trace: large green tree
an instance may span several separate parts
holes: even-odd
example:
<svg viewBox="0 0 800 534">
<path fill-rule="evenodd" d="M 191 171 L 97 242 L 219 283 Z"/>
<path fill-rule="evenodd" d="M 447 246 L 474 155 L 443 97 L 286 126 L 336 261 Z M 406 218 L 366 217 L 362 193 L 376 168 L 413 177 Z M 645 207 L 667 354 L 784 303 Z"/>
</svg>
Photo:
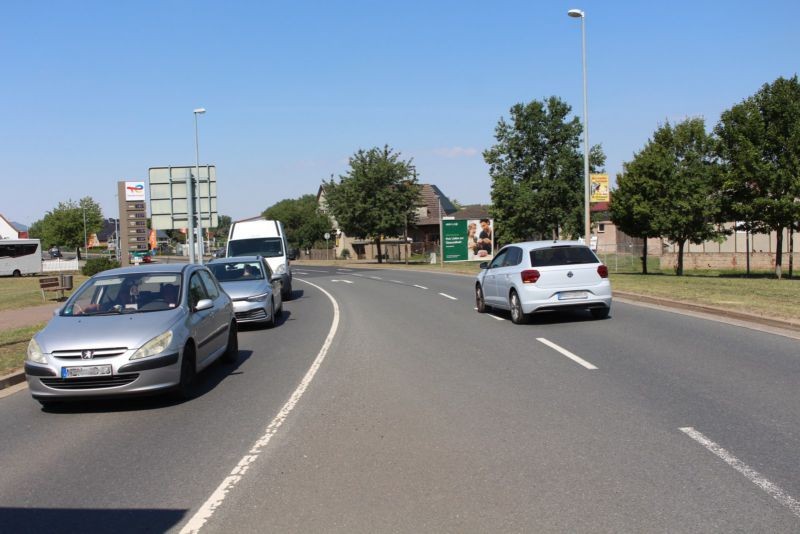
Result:
<svg viewBox="0 0 800 534">
<path fill-rule="evenodd" d="M 295 199 L 284 199 L 269 207 L 263 212 L 263 216 L 268 219 L 280 220 L 283 224 L 287 235 L 287 240 L 291 246 L 304 249 L 313 247 L 318 242 L 322 240 L 324 233 L 331 230 L 331 220 L 326 214 L 320 212 L 316 196 L 312 194 L 308 194 Z"/>
<path fill-rule="evenodd" d="M 683 275 L 684 251 L 687 242 L 699 244 L 720 234 L 717 223 L 720 207 L 720 197 L 715 188 L 720 167 L 715 154 L 715 140 L 705 130 L 704 120 L 700 118 L 690 118 L 673 126 L 667 123 L 656 130 L 653 137 L 625 168 L 637 178 L 638 194 L 644 199 L 639 214 L 642 219 L 647 219 L 645 211 L 650 210 L 650 219 L 640 223 L 649 235 L 658 235 L 678 244 L 677 275 Z"/>
<path fill-rule="evenodd" d="M 332 179 L 324 184 L 325 199 L 330 213 L 345 233 L 357 238 L 374 240 L 378 254 L 378 261 L 382 263 L 381 236 L 396 236 L 402 234 L 407 222 L 414 220 L 414 211 L 421 202 L 421 188 L 417 181 L 415 169 L 411 160 L 402 160 L 399 153 L 385 146 L 356 152 L 349 160 L 350 171 L 341 176 L 338 183 Z"/>
<path fill-rule="evenodd" d="M 47 212 L 43 218 L 33 223 L 28 231 L 31 237 L 41 239 L 44 247 L 48 248 L 56 245 L 75 249 L 80 259 L 80 249 L 84 244 L 85 235 L 98 232 L 102 229 L 104 220 L 101 208 L 91 197 L 85 197 L 76 202 L 72 200 L 61 202 L 53 209 Z M 84 225 L 84 213 L 85 215 L 85 228 Z"/>
<path fill-rule="evenodd" d="M 659 183 L 652 179 L 653 173 L 648 172 L 649 156 L 646 148 L 634 156 L 634 160 L 623 164 L 623 173 L 618 174 L 616 178 L 616 187 L 610 198 L 610 208 L 611 218 L 614 224 L 627 235 L 642 239 L 643 243 L 641 260 L 642 264 L 642 273 L 647 275 L 647 240 L 660 235 L 654 224 L 653 217 L 656 205 L 660 198 L 660 190 Z"/>
<path fill-rule="evenodd" d="M 577 117 L 569 118 L 571 107 L 559 98 L 553 96 L 544 101 L 535 100 L 526 104 L 518 103 L 510 109 L 510 120 L 500 119 L 495 129 L 496 144 L 484 152 L 483 156 L 489 167 L 492 180 L 492 207 L 490 211 L 496 222 L 496 240 L 501 243 L 566 234 L 574 236 L 582 235 L 584 194 L 583 157 L 579 147 L 582 127 Z M 603 165 L 605 158 L 599 145 L 590 151 L 590 161 L 595 171 Z"/>
<path fill-rule="evenodd" d="M 788 79 L 781 77 L 770 84 L 765 84 L 757 93 L 723 113 L 715 131 L 719 139 L 718 151 L 726 166 L 722 186 L 730 200 L 726 207 L 730 216 L 747 224 L 749 228 L 758 231 L 775 231 L 777 235 L 775 273 L 779 279 L 782 274 L 783 232 L 786 228 L 795 228 L 800 217 L 800 83 L 797 75 Z"/>
</svg>

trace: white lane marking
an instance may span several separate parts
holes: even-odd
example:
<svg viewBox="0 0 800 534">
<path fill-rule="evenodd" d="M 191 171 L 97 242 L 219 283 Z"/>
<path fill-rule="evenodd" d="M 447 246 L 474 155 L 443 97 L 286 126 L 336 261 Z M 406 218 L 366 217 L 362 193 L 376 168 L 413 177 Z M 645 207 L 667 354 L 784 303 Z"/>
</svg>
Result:
<svg viewBox="0 0 800 534">
<path fill-rule="evenodd" d="M 544 338 L 537 338 L 537 342 L 538 341 L 546 345 L 572 360 L 581 365 L 587 369 L 592 370 L 599 369 L 589 362 L 567 350 L 552 342 Z"/>
<path fill-rule="evenodd" d="M 304 272 L 294 271 L 293 274 L 302 275 L 306 275 L 309 273 Z"/>
<path fill-rule="evenodd" d="M 257 439 L 247 454 L 243 456 L 230 473 L 214 491 L 180 531 L 181 534 L 195 533 L 199 531 L 211 517 L 217 508 L 221 505 L 228 494 L 241 480 L 251 465 L 256 461 L 263 450 L 290 414 L 307 389 L 325 358 L 337 331 L 340 318 L 338 303 L 331 294 L 321 287 L 305 280 L 297 279 L 318 289 L 326 295 L 333 305 L 334 315 L 330 330 L 317 356 L 298 386 L 284 405 L 267 427 L 263 435 Z"/>
<path fill-rule="evenodd" d="M 329 273 L 329 271 L 321 270 L 309 269 L 305 269 L 304 267 L 303 271 L 313 272 L 322 273 Z"/>
<path fill-rule="evenodd" d="M 420 289 L 427 290 L 428 288 L 424 286 L 415 284 L 412 286 Z"/>
<path fill-rule="evenodd" d="M 353 270 L 354 269 L 341 268 L 337 268 L 338 271 L 346 271 L 348 272 Z"/>
<path fill-rule="evenodd" d="M 499 321 L 505 321 L 505 319 L 501 317 L 491 314 L 485 314 L 492 318 Z M 476 311 L 479 309 L 476 307 L 472 308 Z"/>
<path fill-rule="evenodd" d="M 364 275 L 360 274 L 353 274 L 353 276 L 360 277 L 364 277 Z"/>
<path fill-rule="evenodd" d="M 341 279 L 331 279 L 331 282 L 341 282 L 349 284 L 353 284 L 353 281 Z"/>
<path fill-rule="evenodd" d="M 376 280 L 382 280 L 382 278 L 377 276 L 370 276 L 369 278 Z"/>
<path fill-rule="evenodd" d="M 781 488 L 768 480 L 759 473 L 738 459 L 725 449 L 692 427 L 684 427 L 679 429 L 721 459 L 730 466 L 767 493 L 780 503 L 791 511 L 795 516 L 800 517 L 800 502 L 789 495 Z"/>
<path fill-rule="evenodd" d="M 442 292 L 438 293 L 440 295 L 451 300 L 458 300 L 457 298 L 444 293 L 440 293 Z"/>
<path fill-rule="evenodd" d="M 404 284 L 404 282 L 397 280 L 390 280 L 390 282 L 400 284 Z"/>
</svg>

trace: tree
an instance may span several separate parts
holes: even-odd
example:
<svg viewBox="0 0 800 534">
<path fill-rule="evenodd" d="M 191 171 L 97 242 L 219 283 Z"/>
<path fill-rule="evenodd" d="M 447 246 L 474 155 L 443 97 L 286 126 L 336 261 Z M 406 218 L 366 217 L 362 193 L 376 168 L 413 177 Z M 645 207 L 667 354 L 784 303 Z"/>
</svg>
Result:
<svg viewBox="0 0 800 534">
<path fill-rule="evenodd" d="M 732 200 L 727 207 L 730 216 L 746 222 L 754 231 L 775 231 L 777 235 L 775 275 L 780 278 L 782 274 L 783 232 L 786 228 L 795 228 L 800 217 L 800 83 L 796 75 L 789 79 L 780 77 L 771 84 L 765 84 L 757 93 L 723 113 L 715 131 L 719 139 L 718 152 L 725 165 L 723 185 Z"/>
<path fill-rule="evenodd" d="M 659 191 L 658 182 L 652 180 L 647 170 L 647 161 L 648 155 L 645 149 L 634 156 L 633 162 L 623 163 L 623 173 L 617 175 L 616 180 L 617 186 L 610 198 L 610 209 L 612 222 L 626 234 L 643 240 L 642 257 L 642 273 L 647 275 L 647 239 L 660 236 L 654 224 L 653 217 L 655 210 L 655 205 L 659 199 Z"/>
<path fill-rule="evenodd" d="M 85 235 L 98 232 L 102 229 L 104 220 L 101 208 L 91 197 L 84 197 L 77 203 L 71 200 L 61 202 L 52 210 L 47 212 L 43 218 L 33 223 L 28 231 L 31 237 L 41 239 L 45 248 L 49 248 L 56 245 L 75 249 L 80 260 L 80 249 L 84 244 Z M 86 225 L 84 226 L 84 212 Z"/>
<path fill-rule="evenodd" d="M 658 128 L 645 147 L 625 169 L 633 174 L 635 190 L 643 198 L 638 209 L 640 229 L 650 234 L 664 237 L 678 245 L 678 256 L 677 275 L 683 275 L 684 248 L 687 241 L 698 244 L 719 234 L 716 224 L 720 207 L 719 196 L 713 188 L 720 170 L 714 151 L 714 139 L 706 133 L 703 118 L 691 118 L 673 126 L 668 123 Z M 625 202 L 625 193 L 621 201 Z M 650 210 L 650 217 L 645 216 Z"/>
<path fill-rule="evenodd" d="M 567 119 L 572 107 L 553 95 L 546 102 L 535 100 L 527 104 L 516 104 L 510 110 L 510 123 L 501 117 L 495 129 L 496 144 L 484 152 L 483 156 L 490 169 L 492 181 L 492 207 L 490 211 L 496 222 L 496 238 L 499 244 L 551 235 L 556 238 L 561 232 L 574 236 L 581 235 L 583 227 L 584 184 L 582 155 L 579 149 L 582 127 L 578 118 Z M 599 145 L 590 151 L 590 158 L 595 167 L 603 166 L 605 158 Z"/>
<path fill-rule="evenodd" d="M 268 219 L 280 220 L 284 226 L 289 244 L 293 247 L 305 249 L 313 247 L 315 243 L 321 240 L 324 233 L 331 230 L 331 220 L 326 214 L 320 212 L 316 196 L 312 194 L 308 194 L 295 199 L 284 199 L 265 210 L 262 215 Z"/>
<path fill-rule="evenodd" d="M 350 157 L 348 173 L 339 177 L 339 184 L 332 179 L 323 185 L 327 205 L 330 213 L 345 233 L 357 238 L 374 240 L 378 254 L 378 262 L 382 262 L 381 240 L 383 236 L 396 236 L 402 234 L 407 221 L 414 221 L 414 211 L 421 202 L 421 188 L 417 182 L 415 169 L 411 160 L 405 161 L 400 159 L 400 153 L 396 153 L 386 145 L 382 149 L 377 147 L 367 150 L 360 150 Z"/>
<path fill-rule="evenodd" d="M 232 221 L 230 216 L 220 214 L 218 217 L 218 223 L 216 228 L 212 229 L 212 232 L 215 237 L 224 241 L 227 239 Z"/>
</svg>

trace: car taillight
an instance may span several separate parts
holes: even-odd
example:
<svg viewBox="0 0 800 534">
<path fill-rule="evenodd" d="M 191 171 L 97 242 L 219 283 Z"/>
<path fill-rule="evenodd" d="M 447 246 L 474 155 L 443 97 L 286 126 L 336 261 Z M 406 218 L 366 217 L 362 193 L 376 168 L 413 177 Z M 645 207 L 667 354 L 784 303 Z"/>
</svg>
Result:
<svg viewBox="0 0 800 534">
<path fill-rule="evenodd" d="M 600 277 L 603 278 L 608 278 L 608 270 L 607 266 L 603 265 L 599 265 L 601 266 L 598 266 L 597 271 Z"/>
<path fill-rule="evenodd" d="M 540 279 L 540 274 L 538 270 L 523 270 L 521 273 L 522 283 L 535 283 Z"/>
</svg>

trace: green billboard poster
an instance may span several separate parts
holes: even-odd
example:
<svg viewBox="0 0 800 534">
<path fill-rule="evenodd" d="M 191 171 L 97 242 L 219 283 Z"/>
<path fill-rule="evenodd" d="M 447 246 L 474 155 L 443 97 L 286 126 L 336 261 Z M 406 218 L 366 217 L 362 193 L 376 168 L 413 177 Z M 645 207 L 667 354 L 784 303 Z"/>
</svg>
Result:
<svg viewBox="0 0 800 534">
<path fill-rule="evenodd" d="M 493 219 L 472 219 L 468 220 L 442 220 L 443 246 L 443 262 L 469 261 L 484 261 L 492 259 L 494 242 L 493 235 Z"/>
</svg>

